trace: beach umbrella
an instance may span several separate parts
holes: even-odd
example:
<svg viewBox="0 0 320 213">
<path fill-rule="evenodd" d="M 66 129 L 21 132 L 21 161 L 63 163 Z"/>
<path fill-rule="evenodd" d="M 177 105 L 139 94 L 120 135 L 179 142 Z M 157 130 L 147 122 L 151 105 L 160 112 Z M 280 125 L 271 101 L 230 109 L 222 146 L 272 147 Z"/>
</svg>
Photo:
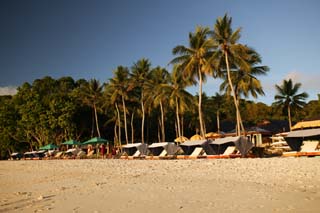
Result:
<svg viewBox="0 0 320 213">
<path fill-rule="evenodd" d="M 190 138 L 191 141 L 198 140 L 203 140 L 204 138 L 198 134 L 195 135 Z"/>
<path fill-rule="evenodd" d="M 65 145 L 81 145 L 81 143 L 77 141 L 73 140 L 68 140 L 70 141 L 66 141 L 61 144 Z"/>
<path fill-rule="evenodd" d="M 206 136 L 204 137 L 209 138 L 218 138 L 222 136 L 222 134 L 213 132 L 210 132 L 204 135 Z"/>
<path fill-rule="evenodd" d="M 89 140 L 82 143 L 84 144 L 104 144 L 108 142 L 107 140 L 102 138 L 96 137 L 92 138 Z"/>
<path fill-rule="evenodd" d="M 173 142 L 182 143 L 189 140 L 187 137 L 182 136 L 180 137 L 179 137 L 173 140 L 175 141 Z"/>
<path fill-rule="evenodd" d="M 45 146 L 38 148 L 41 150 L 52 150 L 57 148 L 59 147 L 54 144 L 49 144 Z"/>
</svg>

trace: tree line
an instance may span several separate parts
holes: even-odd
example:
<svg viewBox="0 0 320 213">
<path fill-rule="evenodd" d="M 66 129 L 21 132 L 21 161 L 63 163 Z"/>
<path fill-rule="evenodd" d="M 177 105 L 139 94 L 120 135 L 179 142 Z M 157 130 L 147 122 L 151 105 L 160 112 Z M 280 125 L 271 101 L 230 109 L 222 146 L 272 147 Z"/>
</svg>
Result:
<svg viewBox="0 0 320 213">
<path fill-rule="evenodd" d="M 115 145 L 137 142 L 150 143 L 160 141 L 173 141 L 175 137 L 185 136 L 189 137 L 197 133 L 204 136 L 206 132 L 217 131 L 229 131 L 222 124 L 230 122 L 238 135 L 243 132 L 245 126 L 254 125 L 265 120 L 284 120 L 288 118 L 291 126 L 291 120 L 295 121 L 307 118 L 315 117 L 320 110 L 320 99 L 305 103 L 307 93 L 297 93 L 302 84 L 295 84 L 290 80 L 284 80 L 282 85 L 275 85 L 278 93 L 275 97 L 275 103 L 270 106 L 264 104 L 246 100 L 250 95 L 255 98 L 265 94 L 258 76 L 267 74 L 269 67 L 261 65 L 261 57 L 253 48 L 239 43 L 241 29 L 231 30 L 232 19 L 226 15 L 218 18 L 212 30 L 206 27 L 197 27 L 194 32 L 189 33 L 188 46 L 179 45 L 173 48 L 172 70 L 168 70 L 162 67 L 152 67 L 150 60 L 143 58 L 134 63 L 131 67 L 118 66 L 113 72 L 113 77 L 102 83 L 95 79 L 87 80 L 83 79 L 75 80 L 69 76 L 58 79 L 47 77 L 35 80 L 32 84 L 26 83 L 19 87 L 16 96 L 0 96 L 0 145 L 2 156 L 18 149 L 36 149 L 41 146 L 51 143 L 59 144 L 67 140 L 72 139 L 83 141 L 95 136 L 106 138 Z M 218 93 L 208 95 L 202 91 L 202 86 L 208 77 L 219 78 L 223 80 Z M 195 95 L 190 94 L 185 88 L 199 84 L 199 92 Z"/>
</svg>

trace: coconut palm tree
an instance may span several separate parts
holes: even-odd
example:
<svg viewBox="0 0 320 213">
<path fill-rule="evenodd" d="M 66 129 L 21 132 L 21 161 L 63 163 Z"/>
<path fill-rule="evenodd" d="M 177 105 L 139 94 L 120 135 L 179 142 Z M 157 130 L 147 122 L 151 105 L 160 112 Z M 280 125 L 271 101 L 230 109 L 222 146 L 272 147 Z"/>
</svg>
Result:
<svg viewBox="0 0 320 213">
<path fill-rule="evenodd" d="M 182 116 L 189 107 L 193 105 L 193 96 L 185 90 L 186 87 L 191 85 L 194 84 L 194 80 L 190 78 L 191 79 L 185 79 L 179 69 L 179 65 L 174 65 L 170 80 L 170 84 L 163 84 L 162 88 L 163 94 L 167 96 L 169 99 L 169 106 L 174 108 L 175 109 L 176 119 L 176 128 L 177 136 L 179 137 L 183 136 L 183 125 L 181 124 L 181 120 L 180 116 Z"/>
<path fill-rule="evenodd" d="M 127 109 L 126 108 L 126 103 L 125 103 L 128 98 L 128 88 L 129 88 L 128 84 L 129 70 L 127 67 L 119 66 L 113 71 L 114 75 L 110 80 L 110 86 L 113 87 L 113 93 L 111 97 L 111 101 L 114 103 L 118 99 L 120 98 L 122 103 L 124 124 L 125 134 L 126 144 L 128 144 L 128 137 L 126 113 Z"/>
<path fill-rule="evenodd" d="M 298 91 L 301 87 L 301 83 L 295 83 L 294 85 L 291 79 L 288 80 L 283 80 L 283 81 L 282 85 L 275 85 L 277 92 L 277 93 L 274 98 L 277 100 L 275 103 L 277 106 L 283 106 L 286 111 L 287 109 L 290 132 L 291 130 L 292 125 L 291 118 L 291 111 L 294 109 L 301 109 L 306 104 L 305 101 L 308 97 L 308 95 L 306 92 L 298 93 Z"/>
<path fill-rule="evenodd" d="M 208 39 L 208 34 L 209 36 L 210 29 L 206 27 L 197 27 L 194 33 L 189 32 L 189 46 L 177 45 L 173 50 L 173 55 L 178 56 L 172 60 L 171 63 L 179 65 L 179 69 L 183 74 L 185 78 L 199 79 L 199 91 L 198 108 L 200 128 L 200 134 L 204 137 L 205 134 L 203 120 L 201 104 L 202 106 L 202 86 L 206 79 L 206 75 L 212 74 L 213 70 L 210 65 L 208 61 L 209 57 L 212 53 L 211 52 L 213 47 L 213 43 L 212 39 Z"/>
<path fill-rule="evenodd" d="M 168 84 L 170 79 L 170 75 L 168 71 L 166 69 L 159 67 L 155 67 L 151 72 L 149 81 L 146 82 L 146 93 L 149 94 L 148 97 L 148 102 L 152 104 L 157 107 L 158 106 L 159 106 L 161 115 L 160 123 L 161 131 L 161 141 L 165 141 L 165 108 L 164 103 L 168 100 L 168 96 L 167 95 L 163 89 L 164 86 Z"/>
<path fill-rule="evenodd" d="M 151 64 L 148 59 L 142 59 L 138 60 L 132 67 L 132 71 L 130 79 L 130 85 L 131 89 L 135 87 L 140 90 L 140 102 L 142 114 L 141 133 L 141 138 L 143 144 L 144 142 L 144 134 L 145 114 L 145 98 L 146 100 L 145 93 L 145 84 L 148 80 L 151 69 Z"/>
<path fill-rule="evenodd" d="M 82 100 L 84 103 L 85 104 L 91 107 L 92 107 L 94 114 L 96 128 L 98 135 L 98 137 L 101 137 L 99 127 L 98 117 L 97 112 L 102 99 L 103 84 L 102 86 L 99 81 L 95 79 L 91 79 L 88 83 L 82 84 L 80 88 L 79 87 L 79 91 L 81 95 Z"/>
<path fill-rule="evenodd" d="M 210 61 L 217 71 L 218 75 L 222 70 L 226 70 L 228 83 L 230 88 L 236 110 L 237 122 L 237 135 L 240 135 L 240 130 L 241 116 L 239 111 L 238 102 L 235 93 L 234 87 L 231 76 L 231 68 L 235 66 L 245 71 L 250 70 L 250 66 L 248 63 L 248 53 L 250 48 L 244 45 L 238 43 L 240 38 L 240 34 L 241 28 L 239 28 L 234 31 L 231 27 L 232 22 L 232 18 L 226 14 L 224 17 L 219 17 L 214 25 L 214 29 L 212 34 L 212 38 L 214 42 L 214 46 L 217 47 L 210 60 Z M 241 129 L 244 131 L 244 128 Z"/>
<path fill-rule="evenodd" d="M 249 52 L 247 53 L 249 57 L 246 62 L 250 65 L 250 70 L 246 70 L 239 68 L 235 66 L 235 68 L 230 70 L 230 75 L 232 83 L 233 83 L 235 96 L 237 101 L 238 107 L 241 96 L 248 98 L 250 94 L 253 98 L 257 98 L 259 94 L 260 95 L 264 95 L 264 93 L 260 80 L 257 79 L 257 76 L 262 75 L 266 75 L 269 70 L 268 66 L 258 66 L 261 62 L 261 58 L 259 54 L 255 51 L 251 49 L 248 49 Z M 220 86 L 220 91 L 226 91 L 226 94 L 231 95 L 231 90 L 230 85 L 226 73 L 224 76 L 224 80 Z M 243 129 L 242 121 L 240 119 L 240 126 L 241 124 Z"/>
</svg>

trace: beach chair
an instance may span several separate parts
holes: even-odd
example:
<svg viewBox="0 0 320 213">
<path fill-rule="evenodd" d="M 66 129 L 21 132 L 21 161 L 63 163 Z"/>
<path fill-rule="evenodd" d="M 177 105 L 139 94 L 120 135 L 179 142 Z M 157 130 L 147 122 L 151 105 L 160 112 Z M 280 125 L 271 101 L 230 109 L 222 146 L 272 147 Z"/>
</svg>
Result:
<svg viewBox="0 0 320 213">
<path fill-rule="evenodd" d="M 53 159 L 61 159 L 63 154 L 62 150 L 61 152 L 57 152 L 54 156 Z"/>
<path fill-rule="evenodd" d="M 140 151 L 138 149 L 132 156 L 128 156 L 128 159 L 145 159 L 145 156 L 142 156 Z"/>
<path fill-rule="evenodd" d="M 318 149 L 317 151 L 317 147 L 319 143 L 319 141 L 303 141 L 303 145 L 302 145 L 300 150 L 299 152 L 295 151 L 285 152 L 283 153 L 282 157 L 293 157 L 310 156 L 320 156 L 320 153 Z"/>
<path fill-rule="evenodd" d="M 193 152 L 192 152 L 188 158 L 190 159 L 205 158 L 206 158 L 207 155 L 205 153 L 203 148 L 201 147 L 196 147 Z"/>
<path fill-rule="evenodd" d="M 164 148 L 160 154 L 156 156 L 156 155 L 151 157 L 151 158 L 148 159 L 157 159 L 155 160 L 166 157 L 168 153 L 167 152 Z"/>
<path fill-rule="evenodd" d="M 317 149 L 319 142 L 320 141 L 304 141 L 302 146 L 301 147 L 300 153 L 299 151 L 298 153 L 299 158 L 301 156 L 319 156 L 320 154 L 320 153 Z"/>
<path fill-rule="evenodd" d="M 92 150 L 88 152 L 86 156 L 88 158 L 92 158 L 94 153 L 94 150 Z"/>
</svg>

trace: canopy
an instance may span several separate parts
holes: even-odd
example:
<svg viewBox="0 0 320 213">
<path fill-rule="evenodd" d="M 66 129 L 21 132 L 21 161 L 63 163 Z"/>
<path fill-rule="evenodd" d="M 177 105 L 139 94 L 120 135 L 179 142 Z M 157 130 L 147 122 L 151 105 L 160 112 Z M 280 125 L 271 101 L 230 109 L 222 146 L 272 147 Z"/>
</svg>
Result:
<svg viewBox="0 0 320 213">
<path fill-rule="evenodd" d="M 64 142 L 61 144 L 68 145 L 81 145 L 81 143 L 77 141 L 73 140 L 69 140 L 69 141 Z"/>
<path fill-rule="evenodd" d="M 160 143 L 154 143 L 148 146 L 148 148 L 152 154 L 156 156 L 161 154 L 160 153 L 164 150 L 166 150 L 169 156 L 170 155 L 175 155 L 178 150 L 178 146 L 172 142 L 162 142 Z"/>
<path fill-rule="evenodd" d="M 206 133 L 205 136 L 207 138 L 218 138 L 222 136 L 224 134 L 213 132 L 208 132 L 210 133 Z"/>
<path fill-rule="evenodd" d="M 244 157 L 253 146 L 252 142 L 250 142 L 246 137 L 240 136 L 236 136 L 238 137 L 228 137 L 212 140 L 214 141 L 208 142 L 215 154 L 222 154 L 228 146 L 230 146 L 234 145 L 240 152 L 243 157 Z"/>
<path fill-rule="evenodd" d="M 300 130 L 292 131 L 287 134 L 286 138 L 300 138 L 307 137 L 320 136 L 320 128 L 316 128 L 318 129 L 312 129 Z"/>
<path fill-rule="evenodd" d="M 179 137 L 173 140 L 175 141 L 173 142 L 182 143 L 189 140 L 187 137 L 182 136 L 180 137 Z"/>
<path fill-rule="evenodd" d="M 38 148 L 41 150 L 50 150 L 58 148 L 59 147 L 53 144 L 49 144 L 45 146 Z"/>
<path fill-rule="evenodd" d="M 299 122 L 292 127 L 291 129 L 294 130 L 308 128 L 313 128 L 318 127 L 319 129 L 320 125 L 320 120 L 315 120 L 311 121 L 305 121 Z"/>
<path fill-rule="evenodd" d="M 187 141 L 182 144 L 180 144 L 180 146 L 186 155 L 190 155 L 194 150 L 197 147 L 202 147 L 208 155 L 213 153 L 211 147 L 208 145 L 209 141 L 205 139 L 206 140 L 199 140 Z"/>
<path fill-rule="evenodd" d="M 298 130 L 289 132 L 285 138 L 285 139 L 287 143 L 293 151 L 299 151 L 302 144 L 305 139 L 310 140 L 319 140 L 320 138 L 320 128 L 316 128 L 318 129 L 314 129 Z"/>
<path fill-rule="evenodd" d="M 204 138 L 198 134 L 194 135 L 190 138 L 190 141 L 199 140 L 203 140 Z"/>
<path fill-rule="evenodd" d="M 109 142 L 107 140 L 99 137 L 93 137 L 95 138 L 91 138 L 90 140 L 83 142 L 83 144 L 103 144 Z"/>
<path fill-rule="evenodd" d="M 147 144 L 141 143 L 132 143 L 134 144 L 130 144 L 124 145 L 122 146 L 123 152 L 127 153 L 128 156 L 132 156 L 138 149 L 141 154 L 142 155 L 146 155 L 148 151 L 147 146 L 148 148 Z"/>
</svg>

